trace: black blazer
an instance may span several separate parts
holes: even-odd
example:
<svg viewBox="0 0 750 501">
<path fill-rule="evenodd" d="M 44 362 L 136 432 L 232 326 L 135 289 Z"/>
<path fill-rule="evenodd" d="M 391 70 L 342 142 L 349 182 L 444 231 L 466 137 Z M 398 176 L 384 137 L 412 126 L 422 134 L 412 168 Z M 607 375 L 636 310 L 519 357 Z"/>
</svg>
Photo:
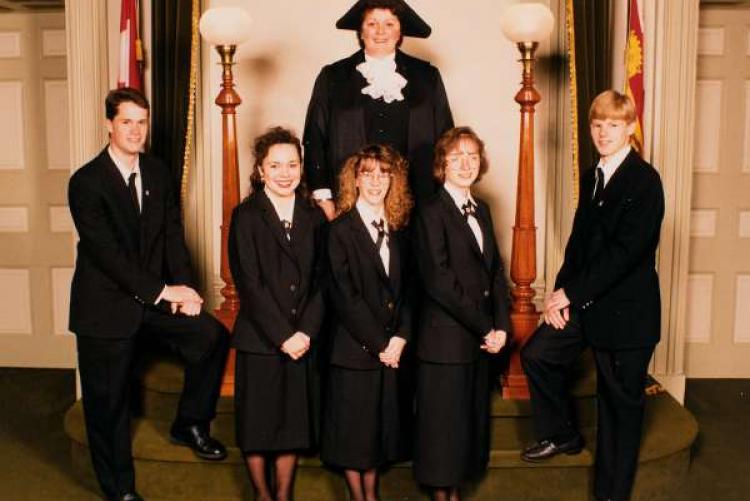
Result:
<svg viewBox="0 0 750 501">
<path fill-rule="evenodd" d="M 132 203 L 127 186 L 105 148 L 99 155 L 78 170 L 70 179 L 68 192 L 69 206 L 79 237 L 76 266 L 72 282 L 70 314 L 70 330 L 78 335 L 101 338 L 121 338 L 133 336 L 140 326 L 145 306 L 153 304 L 166 284 L 193 284 L 188 252 L 185 245 L 179 209 L 168 170 L 158 159 L 142 154 L 139 160 L 143 192 L 140 217 Z"/>
<path fill-rule="evenodd" d="M 371 98 L 360 92 L 367 84 L 363 76 L 356 70 L 356 66 L 365 60 L 364 53 L 362 49 L 351 56 L 324 67 L 316 79 L 307 113 L 303 140 L 305 147 L 305 172 L 308 185 L 311 190 L 327 188 L 337 191 L 337 176 L 345 160 L 367 144 L 364 109 L 366 100 Z M 402 91 L 409 107 L 408 140 L 408 152 L 406 156 L 410 166 L 410 182 L 412 190 L 419 201 L 436 192 L 432 174 L 433 150 L 435 144 L 443 132 L 453 127 L 453 121 L 443 83 L 439 71 L 427 62 L 396 51 L 397 71 L 409 81 Z"/>
<path fill-rule="evenodd" d="M 235 323 L 232 344 L 238 350 L 260 354 L 281 354 L 279 347 L 298 330 L 314 339 L 319 332 L 324 310 L 322 295 L 322 261 L 324 217 L 320 210 L 311 206 L 298 194 L 296 198 L 290 241 L 286 238 L 281 221 L 266 194 L 261 189 L 237 206 L 233 212 L 228 242 L 229 264 L 240 299 L 240 310 Z"/>
<path fill-rule="evenodd" d="M 385 270 L 376 247 L 356 207 L 332 222 L 329 232 L 328 247 L 329 266 L 331 275 L 329 290 L 336 315 L 331 357 L 332 364 L 354 369 L 375 369 L 381 366 L 378 356 L 385 348 L 392 336 L 397 335 L 409 341 L 411 325 L 409 289 L 410 290 L 408 237 L 401 231 L 391 232 L 388 242 L 390 254 L 388 275 Z"/>
<path fill-rule="evenodd" d="M 580 311 L 584 334 L 592 346 L 604 349 L 623 349 L 649 347 L 656 344 L 660 337 L 660 296 L 658 278 L 655 269 L 655 257 L 664 211 L 664 196 L 660 178 L 656 170 L 632 150 L 609 180 L 602 194 L 601 203 L 592 203 L 595 175 L 595 169 L 588 170 L 582 181 L 581 198 L 574 219 L 572 231 L 566 247 L 564 261 L 556 280 L 555 288 L 563 288 L 573 308 Z"/>
<path fill-rule="evenodd" d="M 477 218 L 482 229 L 484 253 L 479 247 L 467 221 L 445 189 L 440 187 L 437 194 L 418 210 L 416 220 L 416 249 L 424 289 L 417 343 L 417 356 L 424 361 L 442 363 L 469 363 L 477 358 L 485 335 L 492 329 L 505 330 L 510 335 L 508 292 L 502 264 L 495 239 L 490 211 L 485 203 L 477 199 Z"/>
</svg>

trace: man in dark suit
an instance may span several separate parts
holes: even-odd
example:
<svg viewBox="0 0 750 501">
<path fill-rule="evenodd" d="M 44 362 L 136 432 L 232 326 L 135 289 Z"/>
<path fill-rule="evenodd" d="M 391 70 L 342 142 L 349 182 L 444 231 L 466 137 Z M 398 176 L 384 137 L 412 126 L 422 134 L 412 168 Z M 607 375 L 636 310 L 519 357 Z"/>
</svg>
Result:
<svg viewBox="0 0 750 501">
<path fill-rule="evenodd" d="M 664 195 L 658 172 L 631 149 L 629 142 L 636 125 L 635 106 L 630 98 L 615 91 L 606 91 L 593 100 L 589 116 L 592 139 L 601 157 L 597 167 L 584 175 L 579 204 L 554 291 L 544 302 L 544 322 L 522 350 L 522 360 L 529 382 L 537 442 L 521 454 L 525 461 L 540 461 L 561 453 L 574 454 L 580 452 L 584 444 L 571 415 L 571 403 L 566 391 L 566 375 L 585 346 L 593 348 L 597 369 L 597 399 L 598 421 L 594 492 L 599 500 L 621 501 L 629 498 L 637 466 L 644 410 L 644 391 L 648 365 L 660 334 L 660 299 L 658 277 L 655 270 L 655 257 L 664 210 Z"/>
<path fill-rule="evenodd" d="M 178 206 L 167 169 L 159 160 L 140 153 L 148 134 L 149 103 L 138 90 L 125 88 L 110 91 L 105 102 L 110 143 L 102 152 L 73 175 L 69 184 L 69 205 L 79 237 L 77 259 L 71 293 L 70 329 L 76 334 L 86 427 L 93 465 L 101 487 L 108 500 L 141 500 L 136 492 L 131 448 L 129 402 L 131 372 L 137 341 L 154 340 L 176 352 L 186 361 L 185 382 L 176 418 L 170 432 L 171 442 L 191 447 L 198 456 L 207 459 L 222 459 L 227 455 L 224 446 L 209 435 L 209 423 L 214 417 L 228 342 L 226 330 L 212 317 L 201 311 L 202 299 L 194 289 Z"/>
</svg>

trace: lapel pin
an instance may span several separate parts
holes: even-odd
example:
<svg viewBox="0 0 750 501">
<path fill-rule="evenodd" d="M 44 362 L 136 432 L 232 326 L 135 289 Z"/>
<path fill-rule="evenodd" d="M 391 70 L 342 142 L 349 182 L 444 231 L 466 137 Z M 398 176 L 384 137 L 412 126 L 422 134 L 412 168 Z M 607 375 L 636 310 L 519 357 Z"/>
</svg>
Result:
<svg viewBox="0 0 750 501">
<path fill-rule="evenodd" d="M 145 190 L 144 194 L 146 195 L 144 196 L 149 196 L 150 192 L 149 194 L 149 190 Z"/>
</svg>

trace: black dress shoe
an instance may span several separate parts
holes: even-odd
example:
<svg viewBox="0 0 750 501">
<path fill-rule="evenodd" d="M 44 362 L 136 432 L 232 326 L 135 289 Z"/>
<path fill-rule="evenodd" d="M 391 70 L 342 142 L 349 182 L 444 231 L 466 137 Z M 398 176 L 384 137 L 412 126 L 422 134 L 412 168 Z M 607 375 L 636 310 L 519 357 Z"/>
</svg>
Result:
<svg viewBox="0 0 750 501">
<path fill-rule="evenodd" d="M 584 442 L 581 435 L 577 435 L 570 440 L 563 442 L 558 442 L 551 440 L 543 440 L 536 443 L 523 451 L 521 455 L 521 459 L 528 462 L 539 462 L 550 458 L 558 454 L 563 453 L 570 455 L 574 455 L 579 453 L 583 450 Z"/>
<path fill-rule="evenodd" d="M 195 425 L 177 429 L 173 427 L 170 433 L 170 439 L 172 443 L 179 445 L 190 447 L 199 458 L 210 460 L 222 460 L 227 456 L 227 452 L 224 446 L 217 440 L 213 438 L 201 426 Z"/>
<path fill-rule="evenodd" d="M 127 492 L 120 495 L 118 499 L 120 501 L 144 501 L 142 497 L 141 497 L 137 492 L 133 491 L 131 492 Z"/>
</svg>

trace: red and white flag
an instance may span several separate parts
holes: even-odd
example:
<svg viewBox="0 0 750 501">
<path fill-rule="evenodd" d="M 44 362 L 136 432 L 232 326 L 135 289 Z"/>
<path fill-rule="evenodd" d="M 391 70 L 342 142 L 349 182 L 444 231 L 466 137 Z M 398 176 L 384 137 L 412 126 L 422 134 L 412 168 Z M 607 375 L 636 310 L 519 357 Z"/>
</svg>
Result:
<svg viewBox="0 0 750 501">
<path fill-rule="evenodd" d="M 121 0 L 121 7 L 120 32 L 120 59 L 117 87 L 131 87 L 143 91 L 143 86 L 142 72 L 141 70 L 142 54 L 141 41 L 138 35 L 138 15 L 137 0 Z"/>
</svg>

